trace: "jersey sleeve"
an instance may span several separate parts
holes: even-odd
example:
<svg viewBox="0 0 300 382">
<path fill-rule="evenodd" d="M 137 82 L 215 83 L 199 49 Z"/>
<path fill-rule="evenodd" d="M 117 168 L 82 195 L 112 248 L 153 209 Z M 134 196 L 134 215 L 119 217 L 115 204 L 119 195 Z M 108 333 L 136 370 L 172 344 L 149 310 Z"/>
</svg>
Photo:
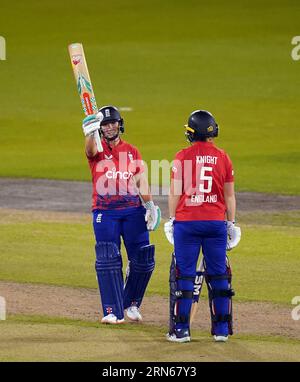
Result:
<svg viewBox="0 0 300 382">
<path fill-rule="evenodd" d="M 225 179 L 225 183 L 235 182 L 234 181 L 234 172 L 232 162 L 228 155 L 226 153 L 225 158 L 225 168 L 226 172 Z"/>
<path fill-rule="evenodd" d="M 182 180 L 183 176 L 182 172 L 183 166 L 183 156 L 181 151 L 176 154 L 174 159 L 173 162 L 171 172 L 171 179 L 178 180 Z"/>
</svg>

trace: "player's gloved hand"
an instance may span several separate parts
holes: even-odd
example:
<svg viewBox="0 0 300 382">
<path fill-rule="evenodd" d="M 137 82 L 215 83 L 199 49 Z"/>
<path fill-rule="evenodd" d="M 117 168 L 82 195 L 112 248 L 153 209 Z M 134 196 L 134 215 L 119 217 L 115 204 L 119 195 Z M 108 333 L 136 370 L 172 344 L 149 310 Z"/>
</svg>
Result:
<svg viewBox="0 0 300 382">
<path fill-rule="evenodd" d="M 159 207 L 155 205 L 154 205 L 153 201 L 149 201 L 145 203 L 146 212 L 145 216 L 145 220 L 147 224 L 147 228 L 149 231 L 153 231 L 157 229 L 160 223 L 161 217 L 161 211 Z"/>
<path fill-rule="evenodd" d="M 91 135 L 100 128 L 100 123 L 101 123 L 103 119 L 103 114 L 101 113 L 96 114 L 98 115 L 90 115 L 85 118 L 84 118 L 82 126 L 84 135 L 86 136 L 90 136 Z"/>
<path fill-rule="evenodd" d="M 241 231 L 240 227 L 236 226 L 235 227 L 235 223 L 230 221 L 227 221 L 227 236 L 228 234 L 227 243 L 227 251 L 229 251 L 238 245 L 239 242 L 241 238 Z"/>
<path fill-rule="evenodd" d="M 169 221 L 164 224 L 164 230 L 166 237 L 171 244 L 174 245 L 174 227 L 173 223 L 175 219 L 174 217 L 170 217 Z"/>
</svg>

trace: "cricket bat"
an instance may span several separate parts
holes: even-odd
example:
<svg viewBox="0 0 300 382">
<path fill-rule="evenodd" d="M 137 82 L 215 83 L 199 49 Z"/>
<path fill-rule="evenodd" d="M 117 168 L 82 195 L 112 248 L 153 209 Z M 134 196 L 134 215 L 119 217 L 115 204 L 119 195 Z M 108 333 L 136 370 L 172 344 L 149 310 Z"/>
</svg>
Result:
<svg viewBox="0 0 300 382">
<path fill-rule="evenodd" d="M 205 268 L 204 267 L 204 258 L 202 257 L 196 272 L 196 276 L 194 281 L 194 285 L 193 300 L 190 315 L 190 326 L 194 320 L 198 308 L 198 304 L 201 292 L 204 279 Z"/>
<path fill-rule="evenodd" d="M 68 48 L 70 56 L 78 92 L 81 100 L 83 110 L 86 116 L 96 114 L 98 110 L 94 93 L 88 70 L 82 43 L 74 43 L 70 44 Z M 103 150 L 99 133 L 99 131 L 95 131 L 93 135 L 96 143 L 98 152 L 102 152 Z"/>
</svg>

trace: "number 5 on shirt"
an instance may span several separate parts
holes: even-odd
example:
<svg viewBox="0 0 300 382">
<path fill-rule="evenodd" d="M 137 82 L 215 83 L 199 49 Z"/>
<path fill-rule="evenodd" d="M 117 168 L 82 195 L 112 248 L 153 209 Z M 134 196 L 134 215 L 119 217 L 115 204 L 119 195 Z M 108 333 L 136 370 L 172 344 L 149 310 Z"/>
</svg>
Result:
<svg viewBox="0 0 300 382">
<path fill-rule="evenodd" d="M 199 191 L 202 193 L 210 193 L 212 189 L 212 187 L 213 177 L 206 174 L 208 172 L 210 172 L 211 173 L 213 169 L 212 167 L 203 166 L 202 168 L 201 166 L 200 179 L 201 182 L 199 186 Z M 205 185 L 204 181 L 208 181 L 207 186 L 205 189 Z"/>
</svg>

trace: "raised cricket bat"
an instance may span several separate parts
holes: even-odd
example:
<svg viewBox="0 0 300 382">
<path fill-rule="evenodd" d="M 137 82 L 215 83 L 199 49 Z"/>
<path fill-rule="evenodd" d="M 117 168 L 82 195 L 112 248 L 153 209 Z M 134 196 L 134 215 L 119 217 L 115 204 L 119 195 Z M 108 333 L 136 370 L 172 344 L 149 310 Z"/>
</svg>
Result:
<svg viewBox="0 0 300 382">
<path fill-rule="evenodd" d="M 78 91 L 81 101 L 83 110 L 86 116 L 96 114 L 98 110 L 94 93 L 89 74 L 84 52 L 82 43 L 73 43 L 68 46 L 70 56 L 73 70 Z M 93 135 L 96 143 L 98 152 L 102 152 L 103 150 L 99 133 L 97 130 Z"/>
<path fill-rule="evenodd" d="M 198 308 L 198 305 L 201 292 L 204 279 L 205 268 L 204 267 L 204 258 L 202 257 L 196 272 L 196 276 L 195 278 L 194 285 L 193 300 L 190 315 L 190 325 L 193 322 Z"/>
</svg>

